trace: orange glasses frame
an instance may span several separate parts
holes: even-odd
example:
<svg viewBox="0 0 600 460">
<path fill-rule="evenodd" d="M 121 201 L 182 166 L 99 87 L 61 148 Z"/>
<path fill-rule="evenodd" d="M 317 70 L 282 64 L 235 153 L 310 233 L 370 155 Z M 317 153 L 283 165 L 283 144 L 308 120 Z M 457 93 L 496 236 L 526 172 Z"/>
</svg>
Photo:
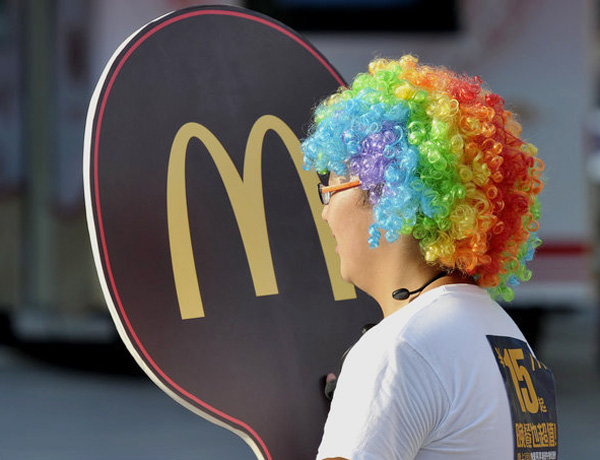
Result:
<svg viewBox="0 0 600 460">
<path fill-rule="evenodd" d="M 333 193 L 340 191 L 345 190 L 356 187 L 361 185 L 360 180 L 355 180 L 346 183 L 328 186 L 325 186 L 319 182 L 318 186 L 318 190 L 321 201 L 324 205 L 327 205 Z"/>
</svg>

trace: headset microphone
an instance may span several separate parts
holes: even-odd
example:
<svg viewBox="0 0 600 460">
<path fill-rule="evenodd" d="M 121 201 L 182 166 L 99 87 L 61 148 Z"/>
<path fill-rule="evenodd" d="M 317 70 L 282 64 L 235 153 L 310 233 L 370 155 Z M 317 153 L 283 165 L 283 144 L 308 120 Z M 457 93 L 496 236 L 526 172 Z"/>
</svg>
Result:
<svg viewBox="0 0 600 460">
<path fill-rule="evenodd" d="M 441 278 L 449 274 L 446 272 L 442 271 L 425 283 L 422 287 L 418 289 L 413 291 L 409 291 L 409 290 L 405 288 L 401 288 L 397 290 L 392 293 L 392 297 L 396 300 L 406 300 L 411 296 L 420 292 L 425 289 L 428 285 Z"/>
</svg>

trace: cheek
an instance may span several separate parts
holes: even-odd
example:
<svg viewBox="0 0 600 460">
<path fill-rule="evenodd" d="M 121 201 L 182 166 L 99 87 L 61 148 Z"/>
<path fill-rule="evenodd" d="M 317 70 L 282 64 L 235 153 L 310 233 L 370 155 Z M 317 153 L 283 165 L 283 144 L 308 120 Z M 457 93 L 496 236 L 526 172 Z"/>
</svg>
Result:
<svg viewBox="0 0 600 460">
<path fill-rule="evenodd" d="M 346 281 L 358 286 L 362 285 L 365 279 L 369 278 L 369 274 L 374 266 L 374 251 L 369 247 L 367 227 L 356 225 L 351 231 L 344 234 L 344 239 L 339 242 L 338 251 L 340 259 L 341 276 Z"/>
<path fill-rule="evenodd" d="M 325 217 L 339 245 L 341 250 L 361 251 L 368 248 L 369 228 L 373 221 L 373 210 L 369 206 L 365 206 L 360 200 L 359 190 L 352 190 L 333 197 L 332 201 L 327 210 Z"/>
<path fill-rule="evenodd" d="M 338 225 L 339 230 L 339 234 L 348 250 L 358 257 L 361 258 L 368 255 L 370 250 L 368 242 L 369 234 L 369 228 L 372 222 L 372 214 L 371 210 L 361 211 L 348 215 L 342 216 Z"/>
<path fill-rule="evenodd" d="M 360 207 L 358 212 L 355 213 L 356 218 L 355 221 L 355 227 L 357 239 L 358 239 L 362 242 L 368 247 L 369 229 L 373 222 L 373 212 L 371 208 L 366 206 Z"/>
</svg>

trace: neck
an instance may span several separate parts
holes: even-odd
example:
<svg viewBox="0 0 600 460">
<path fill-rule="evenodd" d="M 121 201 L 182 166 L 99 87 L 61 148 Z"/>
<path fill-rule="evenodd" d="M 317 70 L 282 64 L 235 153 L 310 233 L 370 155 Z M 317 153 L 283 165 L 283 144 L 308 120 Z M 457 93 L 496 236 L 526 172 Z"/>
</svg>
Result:
<svg viewBox="0 0 600 460">
<path fill-rule="evenodd" d="M 386 317 L 399 310 L 424 293 L 444 285 L 462 283 L 475 283 L 472 278 L 459 272 L 450 272 L 432 281 L 441 271 L 440 267 L 429 264 L 424 259 L 420 251 L 419 243 L 410 236 L 401 236 L 395 243 L 389 243 L 383 239 L 378 248 L 370 250 L 371 258 L 363 265 L 363 269 L 359 276 L 350 280 L 358 287 L 375 299 Z M 407 289 L 411 294 L 406 299 L 400 300 L 395 299 L 391 294 L 400 289 Z"/>
<path fill-rule="evenodd" d="M 400 301 L 409 299 L 413 296 L 419 294 L 432 283 L 443 277 L 448 276 L 448 273 L 445 271 L 441 271 L 429 280 L 419 288 L 412 291 L 410 291 L 406 288 L 402 288 L 398 289 L 392 293 L 392 297 L 396 300 Z"/>
<path fill-rule="evenodd" d="M 429 264 L 423 259 L 417 242 L 413 238 L 403 241 L 399 241 L 389 245 L 377 261 L 377 269 L 373 270 L 369 289 L 365 289 L 379 304 L 385 318 L 386 317 L 404 307 L 424 293 L 444 285 L 462 283 L 475 283 L 472 278 L 459 272 L 444 272 L 440 267 Z M 392 293 L 405 289 L 408 296 L 403 299 L 401 294 L 394 297 Z"/>
</svg>

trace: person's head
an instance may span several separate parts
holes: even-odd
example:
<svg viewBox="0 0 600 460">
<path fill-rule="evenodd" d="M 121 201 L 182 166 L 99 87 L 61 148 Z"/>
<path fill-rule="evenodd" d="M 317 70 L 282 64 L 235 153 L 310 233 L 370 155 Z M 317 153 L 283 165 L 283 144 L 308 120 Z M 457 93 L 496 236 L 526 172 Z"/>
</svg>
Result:
<svg viewBox="0 0 600 460">
<path fill-rule="evenodd" d="M 368 242 L 371 248 L 377 248 L 384 237 L 390 244 L 409 235 L 418 242 L 423 260 L 444 270 L 457 272 L 473 277 L 480 286 L 488 288 L 493 296 L 512 299 L 512 287 L 532 277 L 525 265 L 541 242 L 537 235 L 539 212 L 538 195 L 543 187 L 540 177 L 543 165 L 534 146 L 520 139 L 521 127 L 504 107 L 503 99 L 484 88 L 479 78 L 458 75 L 444 68 L 419 65 L 416 57 L 404 56 L 399 61 L 376 60 L 369 64 L 369 73 L 358 74 L 349 88 L 343 87 L 316 108 L 309 136 L 302 144 L 306 169 L 314 168 L 321 175 L 332 173 L 338 183 L 357 178 L 366 196 L 370 218 Z"/>
</svg>

